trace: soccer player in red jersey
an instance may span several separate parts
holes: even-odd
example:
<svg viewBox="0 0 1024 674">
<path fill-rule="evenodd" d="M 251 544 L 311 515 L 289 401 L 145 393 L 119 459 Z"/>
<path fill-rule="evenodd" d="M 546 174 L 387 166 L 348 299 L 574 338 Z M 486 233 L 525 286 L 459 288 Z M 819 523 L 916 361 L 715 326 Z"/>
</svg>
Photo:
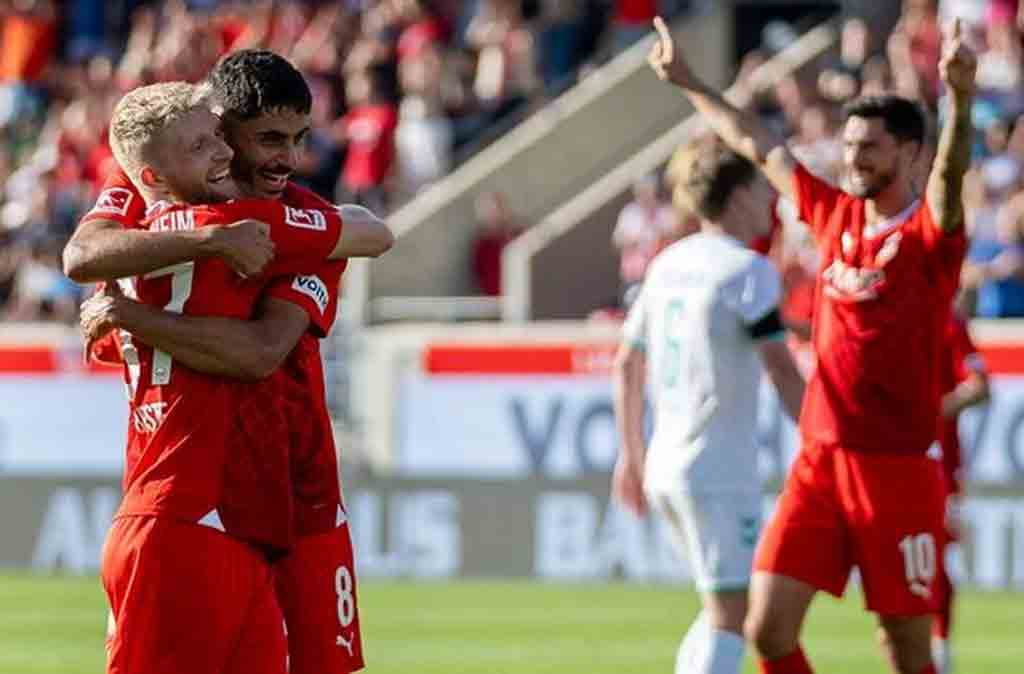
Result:
<svg viewBox="0 0 1024 674">
<path fill-rule="evenodd" d="M 962 479 L 962 458 L 957 421 L 962 410 L 987 402 L 990 396 L 988 376 L 984 361 L 970 337 L 966 320 L 955 309 L 950 315 L 944 334 L 940 359 L 940 389 L 943 393 L 937 438 L 933 448 L 942 463 L 947 500 L 946 529 L 939 545 L 940 551 L 936 588 L 938 608 L 932 632 L 932 651 L 937 674 L 950 674 L 952 670 L 952 656 L 949 637 L 952 624 L 953 602 L 955 590 L 945 564 L 947 547 L 958 542 L 961 523 Z"/>
<path fill-rule="evenodd" d="M 947 92 L 947 114 L 924 195 L 918 197 L 913 186 L 914 168 L 925 137 L 925 117 L 914 102 L 893 96 L 860 99 L 847 106 L 843 131 L 844 191 L 813 176 L 793 158 L 783 142 L 751 115 L 740 111 L 695 77 L 661 19 L 654 23 L 659 36 L 648 57 L 655 74 L 679 87 L 727 145 L 758 164 L 782 195 L 792 198 L 815 237 L 822 260 L 815 293 L 813 333 L 817 364 L 805 394 L 800 422 L 802 446 L 756 554 L 745 633 L 758 651 L 760 670 L 766 674 L 806 674 L 812 671 L 798 640 L 808 607 L 818 590 L 841 596 L 854 565 L 860 569 L 867 609 L 878 615 L 883 648 L 893 671 L 902 674 L 934 674 L 929 639 L 936 598 L 937 548 L 943 529 L 945 494 L 940 467 L 925 454 L 934 437 L 940 402 L 938 370 L 940 346 L 966 245 L 961 202 L 962 179 L 970 162 L 971 110 L 976 59 L 961 40 L 958 20 L 952 24 L 939 69 Z"/>
<path fill-rule="evenodd" d="M 180 361 L 200 371 L 251 380 L 269 377 L 279 389 L 269 397 L 263 387 L 246 399 L 244 419 L 251 427 L 270 413 L 290 421 L 289 437 L 266 440 L 289 445 L 297 537 L 291 552 L 275 563 L 276 592 L 287 623 L 290 670 L 293 674 L 345 674 L 363 667 L 352 545 L 339 486 L 337 458 L 327 406 L 318 339 L 328 333 L 336 314 L 340 278 L 345 266 L 344 259 L 273 280 L 250 320 L 177 315 L 133 306 L 149 341 L 159 344 Z M 311 93 L 302 76 L 286 60 L 270 52 L 244 49 L 225 58 L 209 74 L 206 81 L 221 118 L 226 141 L 236 150 L 231 173 L 247 195 L 279 200 L 297 209 L 330 205 L 314 194 L 289 182 L 310 126 Z M 75 280 L 89 281 L 135 273 L 127 264 L 153 265 L 167 251 L 182 247 L 198 258 L 211 253 L 175 232 L 160 233 L 161 240 L 146 240 L 147 233 L 129 230 L 141 219 L 140 198 L 128 180 L 113 175 L 92 212 L 85 217 L 65 255 L 65 268 Z M 350 257 L 379 255 L 388 249 L 394 239 L 385 224 L 364 210 L 342 207 L 345 223 L 341 238 Z M 249 429 L 248 435 L 259 435 L 259 427 Z M 125 255 L 129 243 L 135 252 Z M 128 243 L 125 235 L 138 235 Z M 127 304 L 118 297 L 112 303 Z"/>
<path fill-rule="evenodd" d="M 122 332 L 121 341 L 130 412 L 123 499 L 103 550 L 102 577 L 112 608 L 113 628 L 109 643 L 109 672 L 285 672 L 286 645 L 267 552 L 288 550 L 292 542 L 291 491 L 287 451 L 232 451 L 235 398 L 241 386 L 185 368 L 167 352 Z M 230 176 L 231 149 L 219 135 L 220 121 L 198 97 L 196 86 L 178 82 L 141 87 L 125 95 L 114 110 L 110 133 L 113 152 L 143 196 L 149 210 L 139 228 L 151 232 L 216 232 L 210 226 L 234 222 L 254 214 L 268 221 L 266 230 L 277 255 L 270 272 L 284 274 L 341 254 L 341 220 L 335 209 L 300 211 L 274 201 L 233 200 L 223 204 L 193 205 L 241 196 Z M 213 258 L 177 263 L 120 283 L 141 302 L 176 312 L 239 317 L 249 316 L 267 279 L 241 280 L 225 261 Z"/>
</svg>

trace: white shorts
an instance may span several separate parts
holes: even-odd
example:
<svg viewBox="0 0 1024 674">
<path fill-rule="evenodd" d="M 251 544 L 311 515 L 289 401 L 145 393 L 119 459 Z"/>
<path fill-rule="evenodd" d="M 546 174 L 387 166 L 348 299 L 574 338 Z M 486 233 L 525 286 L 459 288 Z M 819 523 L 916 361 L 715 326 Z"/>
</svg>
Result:
<svg viewBox="0 0 1024 674">
<path fill-rule="evenodd" d="M 760 531 L 762 496 L 759 491 L 718 491 L 698 493 L 659 487 L 647 487 L 648 503 L 667 520 L 673 541 L 679 553 L 688 559 L 692 568 L 697 588 L 700 592 L 712 592 L 742 590 L 749 585 L 754 554 Z"/>
</svg>

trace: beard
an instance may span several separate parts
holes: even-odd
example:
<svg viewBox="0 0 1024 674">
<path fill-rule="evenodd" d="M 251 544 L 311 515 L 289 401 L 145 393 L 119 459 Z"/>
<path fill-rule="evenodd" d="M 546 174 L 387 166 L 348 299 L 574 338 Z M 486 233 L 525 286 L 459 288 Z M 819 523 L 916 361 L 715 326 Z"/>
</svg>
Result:
<svg viewBox="0 0 1024 674">
<path fill-rule="evenodd" d="M 891 170 L 875 174 L 874 178 L 864 182 L 853 180 L 852 173 L 848 168 L 844 180 L 844 187 L 845 191 L 857 198 L 868 199 L 875 197 L 887 188 L 895 181 L 896 177 L 895 171 Z"/>
</svg>

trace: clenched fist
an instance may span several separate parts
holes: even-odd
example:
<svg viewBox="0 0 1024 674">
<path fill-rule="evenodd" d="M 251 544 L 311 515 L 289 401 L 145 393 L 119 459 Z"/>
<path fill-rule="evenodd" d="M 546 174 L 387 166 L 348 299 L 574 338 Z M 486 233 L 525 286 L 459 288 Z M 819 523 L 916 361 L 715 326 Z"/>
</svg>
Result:
<svg viewBox="0 0 1024 674">
<path fill-rule="evenodd" d="M 270 228 L 268 224 L 257 220 L 247 219 L 216 228 L 212 235 L 212 242 L 215 255 L 221 258 L 242 278 L 258 276 L 274 257 L 274 245 L 270 238 Z"/>
</svg>

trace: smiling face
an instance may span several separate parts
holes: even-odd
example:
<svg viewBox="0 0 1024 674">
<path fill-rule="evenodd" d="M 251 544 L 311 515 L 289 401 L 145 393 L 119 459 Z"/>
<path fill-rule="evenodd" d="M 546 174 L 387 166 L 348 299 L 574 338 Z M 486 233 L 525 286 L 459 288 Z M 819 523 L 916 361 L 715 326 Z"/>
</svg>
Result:
<svg viewBox="0 0 1024 674">
<path fill-rule="evenodd" d="M 886 129 L 885 121 L 881 118 L 852 116 L 846 122 L 843 132 L 843 160 L 846 191 L 859 198 L 873 198 L 898 180 L 907 175 L 917 154 L 918 144 L 910 141 L 901 142 Z"/>
<path fill-rule="evenodd" d="M 311 124 L 310 114 L 283 107 L 269 110 L 247 120 L 232 119 L 230 115 L 225 115 L 223 120 L 226 139 L 234 150 L 234 160 L 231 165 L 233 176 L 239 187 L 247 196 L 259 198 L 276 199 L 281 197 L 292 174 L 298 165 Z"/>
<path fill-rule="evenodd" d="M 161 178 L 168 193 L 186 203 L 194 204 L 220 202 L 240 196 L 239 190 L 230 174 L 231 161 L 234 153 L 225 141 L 220 130 L 220 119 L 204 106 L 197 107 L 173 122 L 155 142 L 151 167 Z"/>
</svg>

